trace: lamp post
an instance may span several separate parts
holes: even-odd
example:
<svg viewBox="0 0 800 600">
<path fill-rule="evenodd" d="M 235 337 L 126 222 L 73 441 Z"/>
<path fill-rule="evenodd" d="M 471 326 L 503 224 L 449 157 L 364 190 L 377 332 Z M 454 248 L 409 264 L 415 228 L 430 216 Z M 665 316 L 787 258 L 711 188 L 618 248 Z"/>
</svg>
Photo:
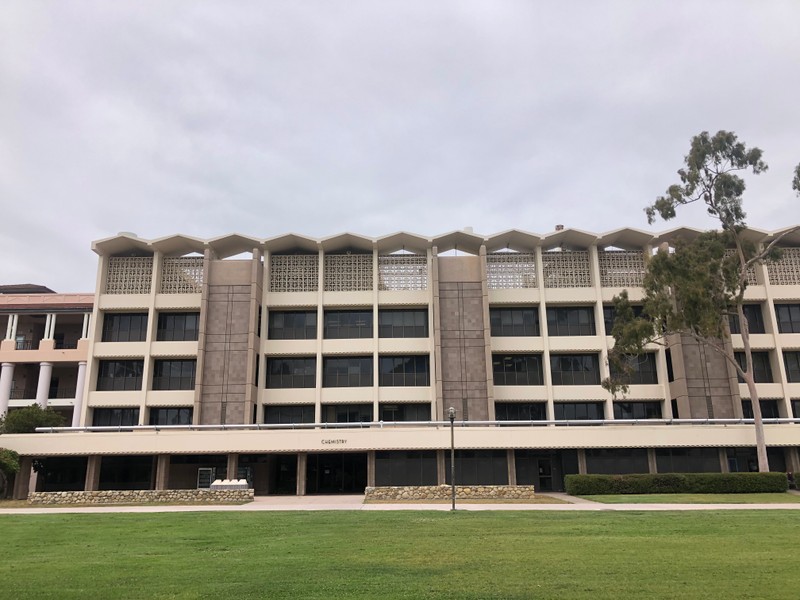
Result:
<svg viewBox="0 0 800 600">
<path fill-rule="evenodd" d="M 454 424 L 456 413 L 455 407 L 450 407 L 448 410 L 448 416 L 450 421 L 451 439 L 451 491 L 452 505 L 451 510 L 455 512 L 456 506 L 456 493 L 455 470 L 455 458 L 454 435 Z"/>
</svg>

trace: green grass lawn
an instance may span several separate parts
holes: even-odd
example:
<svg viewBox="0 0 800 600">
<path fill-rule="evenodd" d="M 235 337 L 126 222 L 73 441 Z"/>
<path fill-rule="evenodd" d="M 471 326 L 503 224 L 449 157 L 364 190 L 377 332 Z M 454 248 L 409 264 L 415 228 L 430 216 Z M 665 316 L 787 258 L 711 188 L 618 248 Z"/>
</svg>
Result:
<svg viewBox="0 0 800 600">
<path fill-rule="evenodd" d="M 1 515 L 0 520 L 0 597 L 19 599 L 121 598 L 324 599 L 408 599 L 445 598 L 455 600 L 555 598 L 563 599 L 784 598 L 796 596 L 798 553 L 796 536 L 798 513 L 793 511 L 564 513 L 554 512 L 379 512 L 333 511 L 311 512 Z"/>
<path fill-rule="evenodd" d="M 610 504 L 647 504 L 651 503 L 658 504 L 781 504 L 800 503 L 800 495 L 793 494 L 788 493 L 754 493 L 732 494 L 630 494 L 608 495 L 588 495 L 582 497 L 593 501 Z"/>
</svg>

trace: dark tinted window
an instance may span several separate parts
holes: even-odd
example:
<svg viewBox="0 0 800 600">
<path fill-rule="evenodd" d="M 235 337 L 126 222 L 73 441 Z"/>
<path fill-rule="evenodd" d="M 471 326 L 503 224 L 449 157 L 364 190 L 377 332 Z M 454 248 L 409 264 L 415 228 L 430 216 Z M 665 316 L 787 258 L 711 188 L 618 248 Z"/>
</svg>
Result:
<svg viewBox="0 0 800 600">
<path fill-rule="evenodd" d="M 613 327 L 616 320 L 616 311 L 613 305 L 603 307 L 603 313 L 605 333 L 607 336 L 611 336 L 613 331 Z M 641 316 L 643 311 L 643 307 L 639 305 L 631 306 L 635 318 Z"/>
<path fill-rule="evenodd" d="M 315 410 L 313 405 L 270 405 L 264 407 L 264 423 L 270 424 L 314 423 Z"/>
<path fill-rule="evenodd" d="M 322 405 L 322 422 L 327 423 L 348 423 L 369 422 L 373 421 L 373 404 L 345 404 L 341 405 Z"/>
<path fill-rule="evenodd" d="M 381 309 L 378 316 L 379 322 L 379 338 L 423 338 L 428 337 L 428 311 L 424 309 L 394 310 L 387 310 Z"/>
<path fill-rule="evenodd" d="M 191 425 L 193 418 L 193 408 L 185 407 L 183 408 L 150 408 L 149 425 Z"/>
<path fill-rule="evenodd" d="M 627 362 L 632 371 L 625 376 L 619 376 L 629 384 L 658 384 L 655 355 L 653 352 L 641 355 L 627 357 Z M 611 370 L 613 374 L 618 375 L 614 369 Z"/>
<path fill-rule="evenodd" d="M 196 359 L 184 359 L 180 360 L 156 360 L 154 363 L 153 390 L 193 390 L 195 386 L 195 381 Z"/>
<path fill-rule="evenodd" d="M 775 400 L 760 400 L 759 403 L 761 408 L 762 418 L 766 419 L 771 418 L 780 418 L 777 401 Z M 754 418 L 753 408 L 751 400 L 742 400 L 742 404 L 743 418 L 750 419 Z"/>
<path fill-rule="evenodd" d="M 764 323 L 760 304 L 744 304 L 743 309 L 744 315 L 747 320 L 750 333 L 765 333 Z M 741 334 L 741 327 L 738 315 L 729 315 L 729 322 L 730 330 L 732 334 Z"/>
<path fill-rule="evenodd" d="M 93 411 L 93 417 L 92 426 L 135 426 L 139 424 L 139 408 L 95 408 Z"/>
<path fill-rule="evenodd" d="M 143 360 L 101 360 L 99 363 L 97 385 L 97 391 L 138 391 L 142 389 Z"/>
<path fill-rule="evenodd" d="M 600 420 L 604 419 L 604 403 L 600 402 L 558 402 L 554 404 L 554 412 L 555 420 Z"/>
<path fill-rule="evenodd" d="M 800 352 L 796 351 L 786 351 L 783 353 L 784 357 L 784 362 L 786 371 L 787 381 L 791 383 L 800 383 Z"/>
<path fill-rule="evenodd" d="M 368 387 L 373 385 L 373 362 L 372 357 L 325 357 L 323 361 L 323 387 Z"/>
<path fill-rule="evenodd" d="M 102 338 L 102 342 L 124 342 L 145 341 L 147 332 L 147 323 L 148 317 L 147 313 L 106 313 L 104 316 Z"/>
<path fill-rule="evenodd" d="M 197 341 L 199 334 L 199 313 L 160 313 L 158 317 L 157 341 Z"/>
<path fill-rule="evenodd" d="M 546 312 L 547 316 L 548 335 L 553 336 L 572 336 L 595 335 L 595 331 L 594 311 L 593 307 L 558 307 L 556 308 L 547 308 Z"/>
<path fill-rule="evenodd" d="M 324 314 L 324 338 L 329 339 L 373 338 L 373 313 L 371 309 L 366 310 L 327 310 Z"/>
<path fill-rule="evenodd" d="M 542 402 L 532 403 L 513 403 L 495 402 L 495 418 L 499 421 L 541 421 L 546 420 L 546 403 Z"/>
<path fill-rule="evenodd" d="M 534 307 L 527 308 L 490 308 L 490 315 L 491 335 L 501 337 L 540 336 L 538 309 Z"/>
<path fill-rule="evenodd" d="M 757 383 L 773 383 L 772 372 L 769 359 L 769 352 L 752 352 L 754 380 Z M 744 369 L 746 365 L 745 352 L 734 352 L 735 361 Z M 744 383 L 743 379 L 739 376 L 739 383 Z"/>
<path fill-rule="evenodd" d="M 316 384 L 316 357 L 267 357 L 267 368 L 266 387 L 272 389 L 305 388 L 314 388 Z"/>
<path fill-rule="evenodd" d="M 493 379 L 494 385 L 543 385 L 541 355 L 537 354 L 526 355 L 522 354 L 514 354 L 512 355 L 493 355 Z"/>
<path fill-rule="evenodd" d="M 553 385 L 596 385 L 600 384 L 599 362 L 598 355 L 594 354 L 574 354 L 569 355 L 550 355 L 552 381 Z"/>
<path fill-rule="evenodd" d="M 379 386 L 430 386 L 429 375 L 429 355 L 413 355 L 411 356 L 380 356 L 379 361 Z"/>
<path fill-rule="evenodd" d="M 379 420 L 384 421 L 431 421 L 431 406 L 427 403 L 400 403 L 398 404 L 381 404 L 379 409 L 380 413 Z"/>
<path fill-rule="evenodd" d="M 316 339 L 317 335 L 317 311 L 273 311 L 269 311 L 268 332 L 268 339 L 278 340 L 293 339 Z"/>
<path fill-rule="evenodd" d="M 614 402 L 614 419 L 658 419 L 662 418 L 661 402 L 636 401 L 638 402 Z"/>
<path fill-rule="evenodd" d="M 800 333 L 800 304 L 776 304 L 775 308 L 778 325 L 778 329 L 780 333 Z"/>
</svg>

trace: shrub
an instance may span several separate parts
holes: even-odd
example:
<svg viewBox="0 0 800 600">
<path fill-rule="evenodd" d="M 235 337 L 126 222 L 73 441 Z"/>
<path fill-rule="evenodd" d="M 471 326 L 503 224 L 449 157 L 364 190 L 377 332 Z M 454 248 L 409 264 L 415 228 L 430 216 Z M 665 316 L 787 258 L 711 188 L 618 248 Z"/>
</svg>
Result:
<svg viewBox="0 0 800 600">
<path fill-rule="evenodd" d="M 64 418 L 59 414 L 49 408 L 42 409 L 37 403 L 30 406 L 18 409 L 9 412 L 0 425 L 0 433 L 5 433 L 9 434 L 18 433 L 34 433 L 37 427 L 56 427 L 64 425 Z"/>
<path fill-rule="evenodd" d="M 787 479 L 785 473 L 666 473 L 661 474 L 595 475 L 567 475 L 565 479 L 567 493 L 574 495 L 624 494 L 705 493 L 738 493 L 785 492 L 788 488 Z"/>
</svg>

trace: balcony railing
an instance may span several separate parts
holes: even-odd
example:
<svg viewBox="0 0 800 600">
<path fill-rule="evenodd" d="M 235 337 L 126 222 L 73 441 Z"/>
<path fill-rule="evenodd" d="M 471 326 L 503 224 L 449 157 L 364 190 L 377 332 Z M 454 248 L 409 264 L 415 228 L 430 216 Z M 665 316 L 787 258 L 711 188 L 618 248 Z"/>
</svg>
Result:
<svg viewBox="0 0 800 600">
<path fill-rule="evenodd" d="M 133 426 L 129 425 L 111 426 L 71 427 L 41 427 L 36 429 L 36 433 L 105 432 L 130 431 L 225 431 L 280 430 L 379 429 L 396 427 L 449 428 L 450 424 L 449 421 L 380 421 L 343 423 L 251 424 L 176 425 L 151 425 Z M 459 428 L 500 426 L 539 427 L 544 425 L 565 426 L 641 426 L 714 425 L 726 426 L 737 425 L 753 425 L 754 419 L 626 419 L 612 420 L 604 419 L 600 420 L 482 421 L 457 421 L 453 424 Z M 777 418 L 775 419 L 763 419 L 764 425 L 800 424 L 800 418 Z"/>
</svg>

